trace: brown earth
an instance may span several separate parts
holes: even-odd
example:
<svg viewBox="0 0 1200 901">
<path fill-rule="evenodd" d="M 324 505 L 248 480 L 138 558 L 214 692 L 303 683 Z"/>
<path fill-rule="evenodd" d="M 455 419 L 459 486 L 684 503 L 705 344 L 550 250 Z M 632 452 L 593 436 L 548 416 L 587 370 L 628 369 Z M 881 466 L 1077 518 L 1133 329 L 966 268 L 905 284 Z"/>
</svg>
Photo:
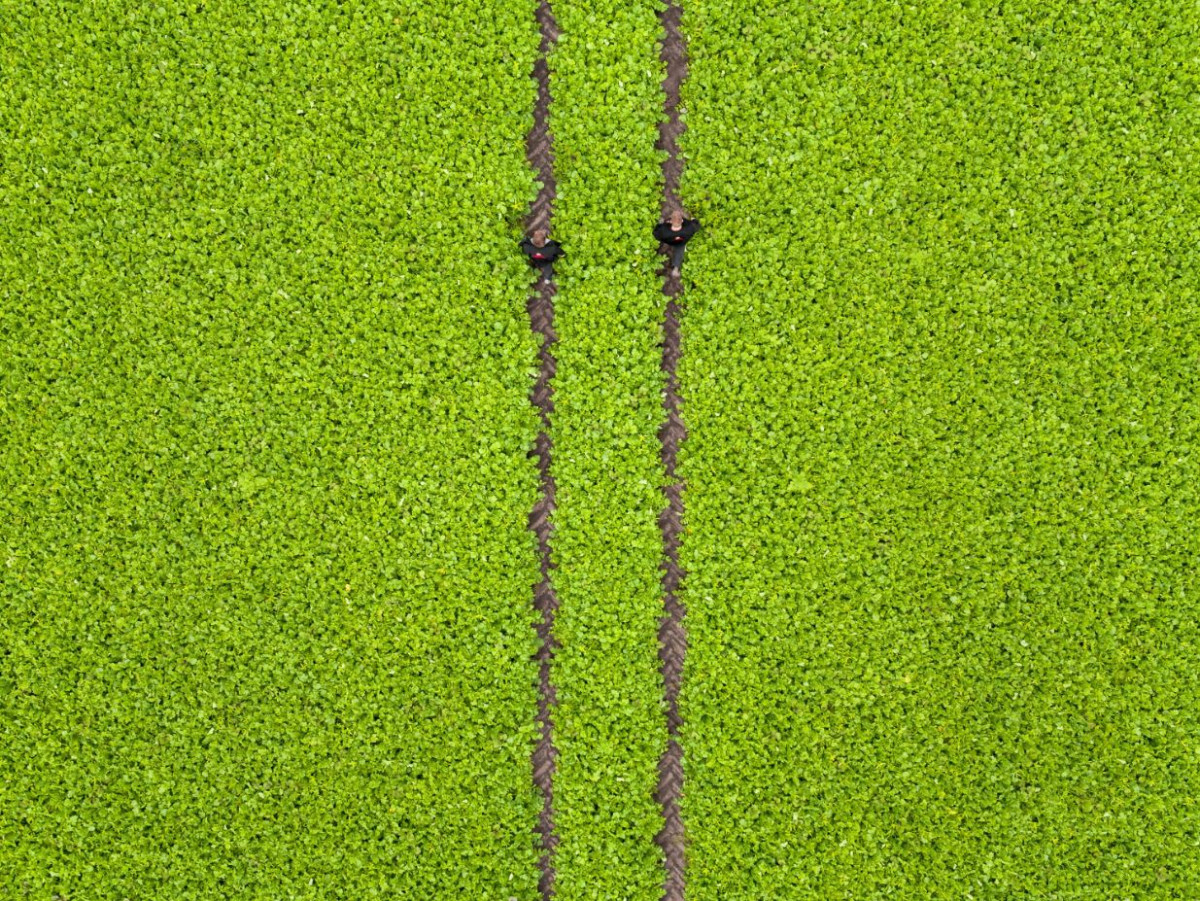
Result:
<svg viewBox="0 0 1200 901">
<path fill-rule="evenodd" d="M 557 752 L 553 742 L 553 713 L 557 702 L 551 673 L 555 647 L 554 622 L 559 603 L 552 583 L 550 546 L 556 489 L 551 469 L 553 447 L 548 432 L 554 404 L 552 382 L 557 367 L 552 347 L 558 341 L 554 326 L 554 299 L 557 291 L 552 277 L 540 277 L 527 305 L 532 330 L 540 337 L 539 372 L 529 398 L 540 416 L 541 427 L 530 455 L 535 458 L 540 477 L 540 496 L 529 516 L 529 527 L 536 536 L 539 550 L 541 578 L 534 591 L 534 607 L 541 617 L 536 626 L 540 646 L 536 656 L 539 665 L 537 721 L 540 733 L 532 754 L 533 781 L 543 803 L 535 831 L 541 847 L 539 889 L 544 901 L 553 898 L 555 885 L 554 851 L 558 843 L 554 818 L 553 789 Z M 537 172 L 542 185 L 528 215 L 525 226 L 529 235 L 539 229 L 551 230 L 556 189 L 552 136 L 548 124 L 550 102 L 548 55 L 560 33 L 548 2 L 542 0 L 535 14 L 541 31 L 540 53 L 532 74 L 537 87 L 533 126 L 527 138 L 527 159 Z"/>
<path fill-rule="evenodd" d="M 682 532 L 684 484 L 676 475 L 677 451 L 687 434 L 681 415 L 676 370 L 681 351 L 680 323 L 682 283 L 679 273 L 671 268 L 669 257 L 662 270 L 667 301 L 664 315 L 662 369 L 665 375 L 664 408 L 666 419 L 659 431 L 661 457 L 667 480 L 664 492 L 667 504 L 659 518 L 664 550 L 663 577 L 664 615 L 659 625 L 660 657 L 667 714 L 668 745 L 660 761 L 656 797 L 663 809 L 664 825 L 657 837 L 665 862 L 664 901 L 683 901 L 685 894 L 685 832 L 680 811 L 683 783 L 683 753 L 679 738 L 681 723 L 678 702 L 688 641 L 683 621 L 686 611 L 678 596 L 685 574 L 679 564 L 678 554 Z M 661 57 L 667 68 L 663 85 L 666 120 L 661 125 L 657 147 L 668 154 L 662 166 L 664 185 L 661 211 L 664 221 L 675 211 L 685 212 L 678 192 L 683 165 L 677 141 L 684 130 L 679 111 L 681 86 L 687 74 L 687 49 L 680 28 L 683 11 L 678 0 L 669 0 L 661 15 L 664 32 Z"/>
</svg>

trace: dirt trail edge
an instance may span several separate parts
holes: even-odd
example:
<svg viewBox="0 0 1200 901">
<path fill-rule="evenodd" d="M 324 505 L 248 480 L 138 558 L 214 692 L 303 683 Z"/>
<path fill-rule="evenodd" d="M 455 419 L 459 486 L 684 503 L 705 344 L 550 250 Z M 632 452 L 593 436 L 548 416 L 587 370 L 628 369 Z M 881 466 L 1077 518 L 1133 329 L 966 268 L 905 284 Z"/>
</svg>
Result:
<svg viewBox="0 0 1200 901">
<path fill-rule="evenodd" d="M 682 528 L 684 486 L 676 474 L 677 449 L 687 434 L 681 417 L 676 370 L 681 351 L 679 298 L 682 291 L 681 277 L 671 269 L 669 257 L 663 268 L 664 292 L 667 298 L 663 326 L 663 353 L 661 366 L 665 374 L 664 409 L 667 417 L 659 432 L 662 459 L 667 481 L 664 491 L 667 504 L 659 518 L 664 547 L 663 576 L 664 613 L 659 632 L 661 661 L 667 716 L 668 744 L 659 764 L 659 779 L 656 796 L 663 810 L 664 826 L 656 839 L 664 854 L 665 868 L 664 901 L 683 901 L 685 894 L 685 834 L 679 806 L 683 787 L 683 754 L 679 739 L 681 720 L 677 706 L 688 640 L 683 623 L 685 609 L 678 596 L 684 576 L 678 557 Z M 676 211 L 684 212 L 678 191 L 684 162 L 679 153 L 678 140 L 684 130 L 679 111 L 681 86 L 687 74 L 687 48 L 681 31 L 682 9 L 679 0 L 668 0 L 661 17 L 664 32 L 661 57 L 667 69 L 664 84 L 666 121 L 661 124 L 657 148 L 668 153 L 662 167 L 664 183 L 662 214 L 664 220 Z"/>
<path fill-rule="evenodd" d="M 556 488 L 551 468 L 553 446 L 548 432 L 553 411 L 552 382 L 557 368 L 552 346 L 558 341 L 554 325 L 554 302 L 556 287 L 553 277 L 540 277 L 526 305 L 532 330 L 542 338 L 539 354 L 540 368 L 529 398 L 540 416 L 541 427 L 531 454 L 536 460 L 540 476 L 540 497 L 529 515 L 529 528 L 536 536 L 539 549 L 541 578 L 534 591 L 534 606 L 541 618 L 536 627 L 540 643 L 536 658 L 540 662 L 537 721 L 541 732 L 532 754 L 533 782 L 543 801 L 536 830 L 541 848 L 539 888 L 543 901 L 554 897 L 555 883 L 554 853 L 558 842 L 554 819 L 553 788 L 557 754 L 553 741 L 553 712 L 557 702 L 551 672 L 555 647 L 554 622 L 559 602 L 551 580 L 551 520 L 556 504 Z M 541 228 L 550 231 L 556 188 L 552 139 L 549 129 L 550 94 L 548 56 L 560 33 L 549 3 L 542 0 L 535 13 L 541 32 L 539 56 L 532 73 L 537 86 L 534 122 L 527 139 L 527 159 L 537 172 L 542 185 L 526 219 L 527 235 Z"/>
</svg>

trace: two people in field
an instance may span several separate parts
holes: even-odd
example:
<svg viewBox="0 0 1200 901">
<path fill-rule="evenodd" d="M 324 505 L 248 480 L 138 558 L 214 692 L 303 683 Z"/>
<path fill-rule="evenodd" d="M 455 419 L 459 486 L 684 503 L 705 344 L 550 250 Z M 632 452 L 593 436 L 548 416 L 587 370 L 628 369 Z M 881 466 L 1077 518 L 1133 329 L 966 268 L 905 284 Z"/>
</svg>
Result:
<svg viewBox="0 0 1200 901">
<path fill-rule="evenodd" d="M 654 236 L 670 256 L 673 274 L 678 276 L 682 265 L 686 243 L 696 234 L 700 227 L 698 220 L 685 218 L 681 211 L 676 210 L 664 221 L 657 224 L 653 230 Z M 520 248 L 526 255 L 531 265 L 539 269 L 543 278 L 548 279 L 553 276 L 553 263 L 565 254 L 557 241 L 550 239 L 546 229 L 538 229 L 520 242 Z"/>
</svg>

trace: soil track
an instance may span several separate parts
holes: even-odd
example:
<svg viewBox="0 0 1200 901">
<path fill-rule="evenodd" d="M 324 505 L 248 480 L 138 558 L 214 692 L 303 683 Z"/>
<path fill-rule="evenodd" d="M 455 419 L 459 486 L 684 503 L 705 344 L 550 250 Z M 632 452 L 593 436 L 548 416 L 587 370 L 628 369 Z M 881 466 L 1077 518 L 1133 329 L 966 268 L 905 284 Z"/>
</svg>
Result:
<svg viewBox="0 0 1200 901">
<path fill-rule="evenodd" d="M 553 741 L 553 714 L 557 698 L 551 676 L 555 647 L 554 622 L 559 603 L 552 583 L 550 545 L 556 490 L 551 468 L 553 446 L 548 432 L 553 411 L 552 381 L 557 368 L 552 346 L 558 341 L 554 325 L 555 284 L 553 278 L 539 278 L 527 305 L 532 330 L 541 337 L 539 372 L 529 398 L 539 414 L 542 425 L 531 454 L 536 459 L 540 477 L 540 497 L 529 516 L 529 527 L 537 537 L 540 557 L 541 578 L 534 592 L 534 605 L 541 618 L 535 627 L 541 644 L 535 658 L 539 661 L 539 692 L 537 720 L 541 732 L 532 755 L 533 781 L 543 801 L 536 830 L 541 846 L 539 889 L 544 901 L 553 898 L 555 886 L 554 852 L 558 842 L 554 819 L 553 788 L 557 754 Z M 560 33 L 548 1 L 542 0 L 535 14 L 541 31 L 540 53 L 532 74 L 537 86 L 534 123 L 527 138 L 527 158 L 543 184 L 527 216 L 526 227 L 528 235 L 539 229 L 551 230 L 556 189 L 552 135 L 549 130 L 550 90 L 548 56 Z"/>
<path fill-rule="evenodd" d="M 661 458 L 668 481 L 664 490 L 667 504 L 659 518 L 664 550 L 663 573 L 664 616 L 659 627 L 660 655 L 667 712 L 668 744 L 659 764 L 657 798 L 663 809 L 664 825 L 657 838 L 665 860 L 664 901 L 683 901 L 685 893 L 685 834 L 679 806 L 683 787 L 683 755 L 678 736 L 681 724 L 678 702 L 688 638 L 683 624 L 685 609 L 678 596 L 684 576 L 678 557 L 682 526 L 684 485 L 676 475 L 677 450 L 687 434 L 681 417 L 676 370 L 681 351 L 679 298 L 683 289 L 679 274 L 672 270 L 668 256 L 662 272 L 667 300 L 664 317 L 662 368 L 665 374 L 664 409 L 667 417 L 660 430 Z M 661 213 L 665 221 L 675 211 L 684 212 L 678 193 L 683 164 L 677 142 L 684 129 L 679 113 L 680 89 L 687 74 L 687 50 L 681 31 L 682 10 L 679 0 L 669 0 L 661 15 L 664 32 L 661 57 L 667 68 L 663 85 L 666 120 L 661 124 L 657 147 L 668 154 L 662 166 L 664 185 Z"/>
</svg>

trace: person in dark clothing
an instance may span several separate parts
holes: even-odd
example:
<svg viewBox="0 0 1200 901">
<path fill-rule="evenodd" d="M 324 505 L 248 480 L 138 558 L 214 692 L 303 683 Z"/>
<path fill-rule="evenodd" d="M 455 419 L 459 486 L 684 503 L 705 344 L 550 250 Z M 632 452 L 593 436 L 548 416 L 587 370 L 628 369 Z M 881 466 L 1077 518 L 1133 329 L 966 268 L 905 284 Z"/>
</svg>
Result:
<svg viewBox="0 0 1200 901">
<path fill-rule="evenodd" d="M 548 280 L 553 274 L 553 263 L 564 255 L 560 244 L 556 241 L 548 239 L 548 232 L 543 229 L 537 229 L 531 237 L 526 237 L 520 243 L 521 250 L 527 255 L 530 263 L 541 271 L 542 277 Z"/>
<path fill-rule="evenodd" d="M 677 275 L 682 264 L 686 243 L 700 229 L 700 223 L 694 219 L 685 219 L 681 211 L 675 210 L 667 220 L 656 225 L 653 231 L 655 238 L 663 245 L 671 251 L 672 268 Z"/>
</svg>

